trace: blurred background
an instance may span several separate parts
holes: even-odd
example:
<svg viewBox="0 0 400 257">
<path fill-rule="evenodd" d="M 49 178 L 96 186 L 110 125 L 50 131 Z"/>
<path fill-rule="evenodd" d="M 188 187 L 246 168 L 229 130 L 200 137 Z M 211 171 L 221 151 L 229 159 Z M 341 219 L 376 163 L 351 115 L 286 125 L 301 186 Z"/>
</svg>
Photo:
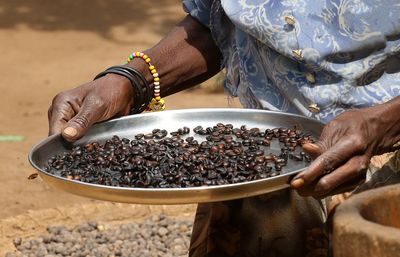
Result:
<svg viewBox="0 0 400 257">
<path fill-rule="evenodd" d="M 185 16 L 181 6 L 181 1 L 173 0 L 114 0 L 1 0 L 0 5 L 0 138 L 0 177 L 2 181 L 0 188 L 0 217 L 14 216 L 31 210 L 91 202 L 95 201 L 62 192 L 46 185 L 40 179 L 28 180 L 27 177 L 35 171 L 27 161 L 28 154 L 33 145 L 47 136 L 48 127 L 47 120 L 47 111 L 52 99 L 58 92 L 77 86 L 90 80 L 99 72 L 112 65 L 123 63 L 130 52 L 148 48 L 158 42 L 162 36 L 168 32 L 174 24 Z M 238 100 L 228 99 L 222 88 L 223 75 L 220 74 L 197 87 L 170 97 L 167 101 L 168 109 L 203 107 L 240 107 Z"/>
</svg>

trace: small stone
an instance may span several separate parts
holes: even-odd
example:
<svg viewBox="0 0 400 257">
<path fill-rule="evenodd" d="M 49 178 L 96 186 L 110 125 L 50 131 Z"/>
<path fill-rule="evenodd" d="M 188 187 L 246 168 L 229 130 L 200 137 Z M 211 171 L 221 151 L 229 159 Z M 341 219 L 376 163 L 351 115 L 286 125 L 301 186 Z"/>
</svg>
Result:
<svg viewBox="0 0 400 257">
<path fill-rule="evenodd" d="M 166 235 L 167 233 L 168 235 L 169 230 L 164 227 L 160 227 L 157 232 L 161 237 Z"/>
<path fill-rule="evenodd" d="M 48 234 L 32 240 L 26 241 L 13 240 L 16 244 L 20 244 L 17 252 L 6 253 L 6 257 L 95 257 L 115 257 L 132 256 L 132 252 L 137 256 L 161 256 L 165 257 L 182 256 L 187 254 L 192 224 L 190 220 L 171 219 L 164 215 L 155 215 L 141 222 L 124 224 L 101 231 L 96 228 L 100 226 L 96 221 L 87 222 L 76 226 L 72 229 L 68 229 L 62 226 L 52 226 L 48 228 Z M 162 221 L 163 225 L 158 224 Z"/>
<path fill-rule="evenodd" d="M 97 228 L 98 224 L 96 221 L 88 221 L 88 225 L 94 228 Z"/>
<path fill-rule="evenodd" d="M 98 231 L 104 231 L 105 229 L 106 228 L 102 225 L 98 225 L 96 226 Z"/>
<path fill-rule="evenodd" d="M 51 237 L 47 235 L 46 235 L 42 237 L 43 243 L 47 244 L 51 242 Z"/>
<path fill-rule="evenodd" d="M 28 249 L 28 251 L 31 247 L 31 245 L 30 241 L 26 241 L 21 244 L 21 245 L 24 249 Z"/>
<path fill-rule="evenodd" d="M 179 226 L 179 231 L 182 232 L 187 232 L 189 229 L 187 225 L 185 224 L 183 224 Z"/>
<path fill-rule="evenodd" d="M 20 246 L 22 242 L 22 238 L 18 237 L 13 239 L 13 243 L 15 247 Z"/>
<path fill-rule="evenodd" d="M 175 238 L 173 242 L 174 245 L 184 245 L 185 243 L 185 241 L 181 238 Z"/>
<path fill-rule="evenodd" d="M 174 245 L 171 250 L 172 251 L 175 253 L 177 253 L 178 255 L 185 254 L 183 253 L 187 250 L 183 247 L 185 246 L 179 245 Z"/>
</svg>

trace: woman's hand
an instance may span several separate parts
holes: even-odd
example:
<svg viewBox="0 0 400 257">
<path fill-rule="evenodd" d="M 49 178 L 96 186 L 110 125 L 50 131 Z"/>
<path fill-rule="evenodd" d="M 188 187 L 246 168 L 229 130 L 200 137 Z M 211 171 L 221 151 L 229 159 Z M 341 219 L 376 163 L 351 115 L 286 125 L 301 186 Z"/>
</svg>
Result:
<svg viewBox="0 0 400 257">
<path fill-rule="evenodd" d="M 129 114 L 131 108 L 133 104 L 133 89 L 129 80 L 122 76 L 111 74 L 107 75 L 96 80 L 67 91 L 62 92 L 55 96 L 48 111 L 49 129 L 49 135 L 61 132 L 63 137 L 69 141 L 75 141 L 84 135 L 91 125 L 97 122 L 103 121 L 112 118 Z"/>
<path fill-rule="evenodd" d="M 152 59 L 152 64 L 157 67 L 157 71 L 162 77 L 162 85 L 161 92 L 162 96 L 166 96 L 198 84 L 208 79 L 222 69 L 220 63 L 222 56 L 212 37 L 209 29 L 204 26 L 199 21 L 188 15 L 179 23 L 155 46 L 145 51 Z M 82 137 L 92 124 L 112 118 L 128 114 L 133 104 L 133 89 L 129 80 L 113 73 L 71 90 L 63 92 L 55 97 L 49 111 L 49 135 L 62 132 L 62 136 L 69 141 L 74 141 Z M 148 70 L 147 64 L 141 60 L 134 59 L 129 65 L 143 74 L 150 84 L 153 80 L 153 76 Z"/>
<path fill-rule="evenodd" d="M 298 174 L 291 182 L 292 188 L 297 189 L 300 194 L 304 196 L 313 196 L 317 198 L 323 198 L 327 196 L 351 190 L 356 186 L 364 181 L 366 172 L 372 156 L 395 150 L 393 146 L 400 140 L 400 133 L 399 96 L 397 98 L 387 103 L 373 107 L 363 109 L 346 111 L 337 117 L 325 126 L 318 142 L 314 144 L 307 144 L 303 145 L 304 150 L 312 155 L 316 158 L 307 170 Z"/>
</svg>

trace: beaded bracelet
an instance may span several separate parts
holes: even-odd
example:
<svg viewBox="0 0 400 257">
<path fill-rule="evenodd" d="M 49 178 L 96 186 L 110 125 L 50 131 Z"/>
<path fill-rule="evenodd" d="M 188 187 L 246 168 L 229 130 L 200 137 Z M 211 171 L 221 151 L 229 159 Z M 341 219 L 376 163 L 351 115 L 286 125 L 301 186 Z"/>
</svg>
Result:
<svg viewBox="0 0 400 257">
<path fill-rule="evenodd" d="M 153 77 L 154 91 L 153 97 L 150 102 L 148 108 L 152 111 L 161 111 L 165 109 L 165 103 L 164 99 L 161 98 L 160 93 L 160 79 L 156 69 L 155 70 L 155 66 L 150 63 L 151 59 L 145 54 L 141 52 L 135 52 L 131 54 L 130 54 L 127 60 L 127 63 L 131 62 L 134 58 L 139 58 L 143 60 L 147 63 L 149 67 L 148 67 Z"/>
</svg>

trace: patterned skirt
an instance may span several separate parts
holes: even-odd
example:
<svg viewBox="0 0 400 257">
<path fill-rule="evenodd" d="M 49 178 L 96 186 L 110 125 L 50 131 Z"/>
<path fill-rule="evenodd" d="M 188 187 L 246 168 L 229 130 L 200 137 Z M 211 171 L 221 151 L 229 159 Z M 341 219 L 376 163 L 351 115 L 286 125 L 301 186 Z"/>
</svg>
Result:
<svg viewBox="0 0 400 257">
<path fill-rule="evenodd" d="M 300 257 L 321 257 L 328 256 L 329 240 L 326 228 L 327 212 L 326 204 L 330 210 L 352 194 L 364 191 L 369 189 L 400 182 L 400 151 L 375 157 L 374 157 L 367 173 L 367 181 L 352 192 L 331 197 L 322 201 L 309 197 L 301 197 L 294 190 L 286 189 L 259 196 L 223 202 L 199 204 L 197 209 L 189 253 L 189 257 Z"/>
</svg>

